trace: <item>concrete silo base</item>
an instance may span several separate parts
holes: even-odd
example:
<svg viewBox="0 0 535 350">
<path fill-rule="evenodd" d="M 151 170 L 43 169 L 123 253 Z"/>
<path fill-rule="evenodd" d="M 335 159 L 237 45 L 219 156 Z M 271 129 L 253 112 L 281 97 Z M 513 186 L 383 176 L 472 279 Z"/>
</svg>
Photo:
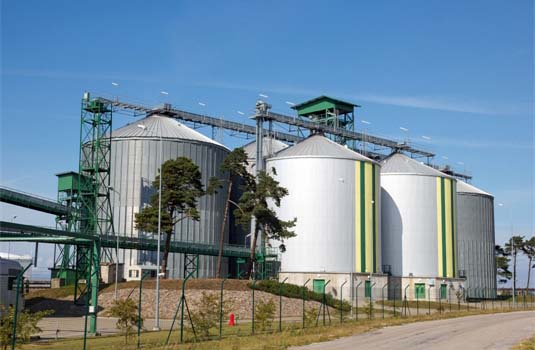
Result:
<svg viewBox="0 0 535 350">
<path fill-rule="evenodd" d="M 391 299 L 403 300 L 406 296 L 407 300 L 412 300 L 431 301 L 438 302 L 440 298 L 444 302 L 457 302 L 459 297 L 463 298 L 465 279 L 461 278 L 424 277 L 413 276 L 403 277 L 389 276 L 388 298 Z"/>
<path fill-rule="evenodd" d="M 321 292 L 321 281 L 326 284 L 325 293 L 331 295 L 336 299 L 342 299 L 354 305 L 358 302 L 358 306 L 363 305 L 370 300 L 370 287 L 371 289 L 371 297 L 373 301 L 381 300 L 383 289 L 388 280 L 389 276 L 385 274 L 372 274 L 370 279 L 370 273 L 346 273 L 324 272 L 279 272 L 279 282 L 287 278 L 286 283 L 302 286 L 308 280 L 306 287 L 317 292 Z M 384 297 L 387 298 L 387 290 L 385 287 L 384 292 Z"/>
</svg>

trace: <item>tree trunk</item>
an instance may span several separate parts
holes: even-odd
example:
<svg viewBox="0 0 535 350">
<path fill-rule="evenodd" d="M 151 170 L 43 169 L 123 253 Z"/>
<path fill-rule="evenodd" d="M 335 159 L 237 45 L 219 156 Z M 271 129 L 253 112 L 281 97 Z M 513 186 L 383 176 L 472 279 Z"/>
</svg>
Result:
<svg viewBox="0 0 535 350">
<path fill-rule="evenodd" d="M 255 219 L 255 224 L 253 236 L 251 241 L 250 258 L 248 263 L 247 272 L 247 278 L 251 279 L 256 255 L 256 249 L 257 239 L 259 231 L 259 226 L 256 220 Z"/>
<path fill-rule="evenodd" d="M 171 236 L 173 236 L 169 233 L 166 233 L 166 237 L 164 250 L 162 258 L 162 264 L 161 266 L 163 274 L 164 272 L 164 276 L 165 280 L 168 276 L 167 275 L 167 271 L 168 257 L 170 248 Z"/>
<path fill-rule="evenodd" d="M 222 253 L 223 249 L 225 229 L 229 209 L 232 186 L 232 177 L 229 182 L 226 201 L 224 214 L 223 221 L 221 229 L 219 244 L 218 258 L 217 263 L 216 278 L 221 278 Z"/>
<path fill-rule="evenodd" d="M 533 258 L 531 255 L 529 258 L 528 272 L 527 279 L 526 291 L 526 295 L 528 295 L 529 294 L 530 278 L 531 271 Z"/>
</svg>

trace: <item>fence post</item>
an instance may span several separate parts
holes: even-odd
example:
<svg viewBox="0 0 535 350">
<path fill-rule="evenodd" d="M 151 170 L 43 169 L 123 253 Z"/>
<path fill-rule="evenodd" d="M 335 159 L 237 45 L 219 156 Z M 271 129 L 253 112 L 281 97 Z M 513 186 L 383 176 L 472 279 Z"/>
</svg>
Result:
<svg viewBox="0 0 535 350">
<path fill-rule="evenodd" d="M 428 289 L 428 314 L 431 315 L 431 296 L 430 291 L 433 286 L 434 285 L 430 285 Z"/>
<path fill-rule="evenodd" d="M 358 289 L 359 287 L 362 283 L 362 281 L 361 281 L 357 284 L 356 289 L 356 295 L 355 293 L 356 299 L 356 321 L 358 321 L 358 309 L 359 305 L 358 304 Z"/>
<path fill-rule="evenodd" d="M 438 294 L 439 298 L 438 297 L 439 301 L 439 314 L 443 313 L 442 312 L 441 302 L 442 296 L 441 292 L 442 288 L 441 286 L 439 290 L 439 296 Z"/>
<path fill-rule="evenodd" d="M 369 315 L 369 319 L 371 320 L 373 316 L 372 314 L 373 312 L 373 288 L 376 284 L 376 282 L 374 282 L 374 283 L 370 285 L 370 295 L 369 300 L 370 304 Z"/>
<path fill-rule="evenodd" d="M 228 275 L 227 277 L 223 279 L 221 284 L 220 299 L 219 325 L 219 334 L 220 340 L 222 337 L 222 329 L 223 311 L 223 296 L 224 284 L 227 279 L 228 279 Z"/>
<path fill-rule="evenodd" d="M 279 285 L 279 332 L 282 332 L 282 288 L 284 284 L 284 283 L 288 278 L 287 276 Z"/>
<path fill-rule="evenodd" d="M 302 327 L 304 330 L 305 326 L 305 304 L 306 290 L 306 286 L 310 279 L 306 279 L 308 280 L 303 284 L 302 289 L 302 301 L 303 305 L 302 318 Z"/>
<path fill-rule="evenodd" d="M 139 289 L 138 308 L 138 312 L 137 339 L 137 347 L 139 350 L 140 346 L 140 339 L 141 323 L 142 295 L 142 289 L 143 281 L 149 273 L 149 271 L 145 271 L 142 275 L 139 285 Z"/>
<path fill-rule="evenodd" d="M 343 282 L 343 283 L 340 287 L 340 323 L 343 323 L 343 287 L 347 282 L 347 280 Z"/>
<path fill-rule="evenodd" d="M 326 302 L 326 287 L 330 282 L 330 280 L 328 280 L 323 286 L 323 296 L 322 300 L 323 304 L 323 325 L 325 326 L 326 308 L 327 307 Z"/>
<path fill-rule="evenodd" d="M 87 325 L 89 310 L 89 286 L 88 288 L 91 278 L 91 268 L 93 259 L 89 259 L 89 265 L 88 267 L 86 266 L 87 271 L 85 288 L 86 288 L 85 306 L 84 327 L 83 348 L 85 350 L 86 350 L 87 340 Z"/>
<path fill-rule="evenodd" d="M 451 300 L 451 288 L 450 286 L 446 287 L 448 288 L 448 299 L 449 309 L 450 313 L 452 311 Z"/>
<path fill-rule="evenodd" d="M 32 264 L 30 263 L 28 266 L 19 272 L 16 279 L 16 300 L 14 309 L 13 328 L 12 334 L 11 345 L 12 350 L 14 350 L 16 341 L 17 325 L 18 312 L 19 296 L 21 286 L 21 282 L 23 274 L 29 269 Z"/>
<path fill-rule="evenodd" d="M 419 294 L 417 290 L 416 293 L 416 304 L 417 312 L 417 316 L 419 316 Z M 425 292 L 425 289 L 424 290 Z"/>
<path fill-rule="evenodd" d="M 463 293 L 464 298 L 467 305 L 467 311 L 471 310 L 470 309 L 469 300 L 468 302 L 469 296 L 469 292 L 470 288 L 466 288 Z M 460 301 L 459 299 L 458 306 L 458 311 L 460 311 Z"/>
<path fill-rule="evenodd" d="M 254 330 L 255 330 L 254 326 L 255 314 L 255 293 L 255 286 L 257 281 L 256 278 L 253 282 L 252 289 L 252 325 L 251 332 L 253 336 L 254 334 Z"/>
<path fill-rule="evenodd" d="M 399 285 L 394 285 L 394 296 L 393 303 L 394 313 L 394 317 L 396 317 L 396 302 L 397 288 L 401 286 Z"/>
<path fill-rule="evenodd" d="M 382 319 L 384 319 L 384 318 L 385 312 L 384 314 L 385 309 L 385 305 L 384 292 L 384 288 L 389 285 L 388 281 L 382 288 L 382 294 L 381 292 L 382 298 Z"/>
<path fill-rule="evenodd" d="M 404 289 L 404 308 L 409 308 L 409 313 L 410 311 L 410 309 L 408 304 L 406 292 L 408 287 L 410 286 L 408 283 Z M 406 310 L 405 312 L 405 316 L 407 314 Z"/>
</svg>

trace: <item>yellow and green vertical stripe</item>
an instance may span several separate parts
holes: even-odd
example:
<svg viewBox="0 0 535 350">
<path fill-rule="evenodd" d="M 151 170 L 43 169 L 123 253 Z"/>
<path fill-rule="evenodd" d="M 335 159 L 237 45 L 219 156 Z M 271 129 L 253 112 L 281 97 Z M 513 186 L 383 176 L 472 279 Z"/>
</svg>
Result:
<svg viewBox="0 0 535 350">
<path fill-rule="evenodd" d="M 356 161 L 355 166 L 355 260 L 356 272 L 369 273 L 374 273 L 378 271 L 378 252 L 380 248 L 378 238 L 378 197 L 381 193 L 377 190 L 379 169 L 377 165 L 371 163 Z"/>
<path fill-rule="evenodd" d="M 438 276 L 445 277 L 456 277 L 456 253 L 455 210 L 455 181 L 447 178 L 436 178 L 436 185 L 437 207 L 437 222 L 438 262 Z"/>
</svg>

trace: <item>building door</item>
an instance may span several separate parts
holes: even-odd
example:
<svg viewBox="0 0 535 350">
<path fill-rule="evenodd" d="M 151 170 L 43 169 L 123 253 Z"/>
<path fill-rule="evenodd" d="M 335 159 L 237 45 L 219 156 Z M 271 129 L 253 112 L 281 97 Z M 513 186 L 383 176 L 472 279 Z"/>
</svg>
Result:
<svg viewBox="0 0 535 350">
<path fill-rule="evenodd" d="M 366 298 L 370 298 L 371 296 L 371 281 L 365 281 L 365 296 Z"/>
<path fill-rule="evenodd" d="M 440 299 L 447 299 L 447 285 L 445 284 L 441 284 L 440 289 Z"/>
<path fill-rule="evenodd" d="M 423 283 L 416 283 L 415 286 L 415 293 L 416 299 L 425 299 L 425 284 Z"/>
<path fill-rule="evenodd" d="M 314 279 L 313 282 L 313 290 L 314 292 L 319 294 L 323 294 L 325 284 L 325 280 L 321 279 Z"/>
</svg>

